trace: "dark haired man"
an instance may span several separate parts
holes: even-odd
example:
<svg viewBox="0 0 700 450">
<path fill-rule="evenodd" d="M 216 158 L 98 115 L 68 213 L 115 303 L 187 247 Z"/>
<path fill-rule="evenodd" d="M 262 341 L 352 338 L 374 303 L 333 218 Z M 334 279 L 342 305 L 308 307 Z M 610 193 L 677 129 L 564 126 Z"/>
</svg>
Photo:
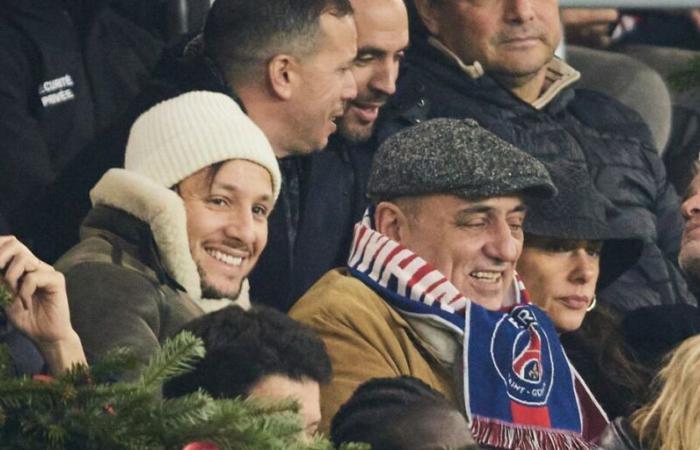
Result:
<svg viewBox="0 0 700 450">
<path fill-rule="evenodd" d="M 696 293 L 700 293 L 700 170 L 700 163 L 696 162 L 693 170 L 695 173 L 689 184 L 681 209 L 685 224 L 682 237 L 681 248 L 679 255 L 679 262 L 680 266 L 685 273 Z"/>
<path fill-rule="evenodd" d="M 656 304 L 696 303 L 676 265 L 682 226 L 677 195 L 667 181 L 664 166 L 658 155 L 648 128 L 637 114 L 603 94 L 571 87 L 579 78 L 578 72 L 553 55 L 561 36 L 558 0 L 507 0 L 499 1 L 451 0 L 411 0 L 413 40 L 406 61 L 406 70 L 399 83 L 398 91 L 387 106 L 379 133 L 383 137 L 412 124 L 435 117 L 474 118 L 484 127 L 543 161 L 566 160 L 587 167 L 597 188 L 622 211 L 615 223 L 633 225 L 632 231 L 644 238 L 645 246 L 638 264 L 600 293 L 599 298 L 625 311 Z"/>
<path fill-rule="evenodd" d="M 204 358 L 196 363 L 194 370 L 170 380 L 164 385 L 164 395 L 168 397 L 180 396 L 202 389 L 216 398 L 255 397 L 269 399 L 281 399 L 290 398 L 298 400 L 306 434 L 314 434 L 321 420 L 319 386 L 328 382 L 331 374 L 330 361 L 322 341 L 312 330 L 276 310 L 258 305 L 247 311 L 237 307 L 230 307 L 202 316 L 185 325 L 184 329 L 203 339 L 206 352 Z"/>
<path fill-rule="evenodd" d="M 356 96 L 356 86 L 350 70 L 356 54 L 356 31 L 352 16 L 352 6 L 345 0 L 274 1 L 225 0 L 215 2 L 208 16 L 203 35 L 204 53 L 214 61 L 226 84 L 241 101 L 250 117 L 268 137 L 278 158 L 320 150 L 326 146 L 329 135 L 336 130 L 335 122 L 343 113 L 346 102 Z"/>
<path fill-rule="evenodd" d="M 360 385 L 347 402 L 342 405 L 332 421 L 331 430 L 331 438 L 336 446 L 349 442 L 367 443 L 377 449 L 406 450 L 452 449 L 459 450 L 479 450 L 471 434 L 469 425 L 463 415 L 441 394 L 417 378 L 406 376 L 393 378 L 374 378 Z"/>
<path fill-rule="evenodd" d="M 252 299 L 286 311 L 328 270 L 345 264 L 352 235 L 352 229 L 366 207 L 366 184 L 375 145 L 369 141 L 373 131 L 379 109 L 394 92 L 400 64 L 409 41 L 407 12 L 403 0 L 351 0 L 357 32 L 358 52 L 352 67 L 352 73 L 357 83 L 358 95 L 348 103 L 345 113 L 338 121 L 338 132 L 331 137 L 327 149 L 305 158 L 281 160 L 282 167 L 299 167 L 299 176 L 295 177 L 291 168 L 285 171 L 289 182 L 281 194 L 292 203 L 295 199 L 286 193 L 295 189 L 299 190 L 297 212 L 292 221 L 274 213 L 270 223 L 270 242 L 250 278 Z"/>
</svg>

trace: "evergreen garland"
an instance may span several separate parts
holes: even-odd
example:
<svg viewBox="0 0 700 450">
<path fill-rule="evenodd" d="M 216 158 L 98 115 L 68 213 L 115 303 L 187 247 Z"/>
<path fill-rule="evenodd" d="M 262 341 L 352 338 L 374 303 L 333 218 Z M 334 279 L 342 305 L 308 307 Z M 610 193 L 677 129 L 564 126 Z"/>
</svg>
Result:
<svg viewBox="0 0 700 450">
<path fill-rule="evenodd" d="M 184 331 L 165 343 L 160 351 L 154 355 L 135 381 L 112 381 L 138 368 L 135 357 L 128 351 L 116 350 L 92 367 L 77 365 L 55 378 L 43 376 L 12 378 L 7 369 L 10 361 L 6 346 L 0 344 L 0 449 L 27 450 L 43 449 L 128 450 L 158 450 L 192 448 L 296 450 L 329 450 L 333 448 L 328 440 L 318 437 L 308 443 L 301 440 L 302 423 L 295 401 L 269 406 L 251 400 L 233 399 L 214 399 L 202 391 L 175 399 L 162 399 L 160 393 L 164 381 L 191 369 L 193 360 L 204 355 L 203 341 Z M 342 448 L 348 450 L 369 448 L 362 445 L 349 445 Z"/>
</svg>

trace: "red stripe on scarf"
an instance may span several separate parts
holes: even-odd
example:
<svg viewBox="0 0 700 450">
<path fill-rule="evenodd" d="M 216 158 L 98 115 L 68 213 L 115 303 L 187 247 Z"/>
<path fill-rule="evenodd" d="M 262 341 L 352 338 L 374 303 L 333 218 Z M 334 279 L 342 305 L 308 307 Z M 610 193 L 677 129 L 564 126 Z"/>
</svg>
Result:
<svg viewBox="0 0 700 450">
<path fill-rule="evenodd" d="M 551 423 L 549 413 L 549 408 L 545 406 L 536 407 L 523 405 L 517 402 L 511 401 L 511 412 L 514 424 L 541 426 L 545 428 L 551 428 Z"/>
<path fill-rule="evenodd" d="M 412 261 L 416 259 L 418 255 L 417 255 L 414 253 L 411 254 L 411 255 L 407 257 L 402 261 L 397 265 L 402 269 L 405 269 Z"/>
<path fill-rule="evenodd" d="M 354 254 L 357 252 L 360 241 L 361 242 L 362 238 L 367 231 L 367 227 L 361 227 L 360 229 L 359 227 L 359 232 L 356 237 L 354 241 L 353 249 L 352 250 L 352 254 Z"/>
<path fill-rule="evenodd" d="M 420 282 L 425 275 L 433 271 L 432 267 L 428 264 L 424 264 L 423 266 L 419 268 L 409 280 L 407 286 L 410 290 L 416 283 Z"/>
<path fill-rule="evenodd" d="M 404 247 L 400 245 L 397 245 L 387 256 L 384 262 L 383 266 L 385 266 L 391 263 L 394 257 L 398 254 L 403 250 L 404 250 Z"/>
</svg>

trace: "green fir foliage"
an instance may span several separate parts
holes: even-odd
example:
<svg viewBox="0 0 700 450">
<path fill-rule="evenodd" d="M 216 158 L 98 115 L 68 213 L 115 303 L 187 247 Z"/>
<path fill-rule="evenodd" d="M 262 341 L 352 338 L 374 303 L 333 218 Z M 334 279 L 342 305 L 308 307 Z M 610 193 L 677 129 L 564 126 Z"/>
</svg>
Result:
<svg viewBox="0 0 700 450">
<path fill-rule="evenodd" d="M 216 400 L 202 391 L 176 399 L 162 399 L 161 394 L 162 383 L 167 379 L 190 370 L 194 361 L 205 354 L 202 340 L 185 331 L 164 344 L 162 350 L 153 356 L 136 381 L 109 382 L 135 369 L 135 358 L 127 351 L 117 350 L 92 367 L 76 366 L 53 380 L 43 381 L 26 377 L 14 379 L 2 370 L 3 358 L 0 350 L 0 449 L 27 450 L 43 449 L 128 450 L 154 450 L 181 449 L 189 443 L 203 441 L 214 443 L 221 449 L 318 450 L 332 450 L 332 445 L 321 437 L 305 443 L 301 439 L 302 422 L 295 402 L 264 406 L 249 399 Z M 348 445 L 345 450 L 361 450 L 369 447 L 360 445 Z"/>
<path fill-rule="evenodd" d="M 673 88 L 679 91 L 684 91 L 696 87 L 700 87 L 700 56 L 692 58 L 687 66 L 672 73 L 669 77 L 669 82 Z"/>
</svg>

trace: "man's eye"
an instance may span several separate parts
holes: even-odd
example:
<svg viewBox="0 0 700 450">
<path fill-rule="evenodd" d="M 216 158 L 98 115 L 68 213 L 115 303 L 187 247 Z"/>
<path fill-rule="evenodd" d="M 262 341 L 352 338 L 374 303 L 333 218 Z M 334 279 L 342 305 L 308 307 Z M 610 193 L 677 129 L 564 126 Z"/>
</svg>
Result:
<svg viewBox="0 0 700 450">
<path fill-rule="evenodd" d="M 207 200 L 207 203 L 214 206 L 219 206 L 223 207 L 228 205 L 228 201 L 226 199 L 219 197 L 212 197 Z"/>
<path fill-rule="evenodd" d="M 252 208 L 252 212 L 257 216 L 267 217 L 268 212 L 267 208 L 263 206 L 257 205 Z"/>
<path fill-rule="evenodd" d="M 458 223 L 458 226 L 462 228 L 467 228 L 476 229 L 485 227 L 488 224 L 484 221 L 472 221 L 468 222 Z"/>
<path fill-rule="evenodd" d="M 512 231 L 521 231 L 522 229 L 522 224 L 520 223 L 512 223 L 508 225 L 510 227 Z"/>
<path fill-rule="evenodd" d="M 355 65 L 365 65 L 373 61 L 374 57 L 371 55 L 358 55 L 354 61 Z"/>
</svg>

